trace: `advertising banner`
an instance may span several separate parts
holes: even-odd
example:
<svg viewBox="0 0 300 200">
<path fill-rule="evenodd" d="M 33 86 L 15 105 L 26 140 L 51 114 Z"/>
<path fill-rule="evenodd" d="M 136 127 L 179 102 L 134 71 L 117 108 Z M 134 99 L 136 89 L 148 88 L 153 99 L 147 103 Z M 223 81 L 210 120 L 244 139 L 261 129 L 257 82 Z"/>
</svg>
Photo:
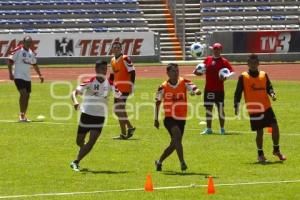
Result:
<svg viewBox="0 0 300 200">
<path fill-rule="evenodd" d="M 300 31 L 261 31 L 257 32 L 233 32 L 233 53 L 281 53 L 296 52 L 300 52 Z"/>
<path fill-rule="evenodd" d="M 33 40 L 33 44 L 31 48 L 37 55 L 37 57 L 53 57 L 68 56 L 79 57 L 102 56 L 108 56 L 112 55 L 111 46 L 114 41 L 120 41 L 123 45 L 123 53 L 129 55 L 151 56 L 155 55 L 154 46 L 154 32 L 110 32 L 108 33 L 61 33 L 29 34 Z M 0 34 L 0 57 L 7 57 L 14 48 L 22 43 L 22 39 L 27 35 L 23 34 Z"/>
</svg>

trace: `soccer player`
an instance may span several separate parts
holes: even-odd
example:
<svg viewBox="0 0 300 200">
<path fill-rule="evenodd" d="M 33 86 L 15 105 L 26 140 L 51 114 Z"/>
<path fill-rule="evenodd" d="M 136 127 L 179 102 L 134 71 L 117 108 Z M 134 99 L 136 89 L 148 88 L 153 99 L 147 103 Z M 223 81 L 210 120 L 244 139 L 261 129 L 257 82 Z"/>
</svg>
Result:
<svg viewBox="0 0 300 200">
<path fill-rule="evenodd" d="M 32 39 L 29 35 L 23 38 L 23 44 L 16 47 L 12 52 L 8 59 L 8 64 L 9 76 L 10 80 L 14 80 L 16 86 L 19 93 L 19 108 L 20 106 L 19 122 L 28 122 L 30 121 L 26 116 L 31 90 L 31 82 L 30 69 L 32 65 L 38 75 L 42 84 L 44 79 L 37 64 L 37 60 L 36 59 L 35 54 L 30 48 L 32 44 Z"/>
<path fill-rule="evenodd" d="M 81 108 L 81 114 L 80 121 L 78 126 L 76 143 L 80 148 L 76 160 L 72 161 L 70 165 L 74 171 L 80 171 L 79 163 L 91 150 L 96 142 L 101 133 L 107 112 L 108 102 L 108 97 L 111 90 L 113 91 L 116 99 L 120 98 L 122 94 L 113 86 L 111 82 L 105 78 L 107 71 L 107 62 L 103 61 L 97 61 L 95 66 L 96 76 L 92 77 L 89 81 L 84 82 L 79 86 L 72 93 L 72 102 L 73 100 L 75 110 L 79 109 L 79 104 L 76 98 L 77 95 L 84 95 L 84 96 Z M 90 133 L 89 139 L 85 144 L 85 138 L 88 132 Z"/>
<path fill-rule="evenodd" d="M 261 163 L 265 163 L 267 160 L 264 155 L 263 148 L 263 128 L 272 126 L 273 153 L 276 156 L 282 161 L 286 160 L 286 157 L 280 152 L 279 145 L 279 130 L 277 122 L 276 117 L 271 106 L 271 103 L 268 94 L 274 102 L 276 100 L 276 96 L 269 78 L 265 72 L 258 69 L 259 64 L 259 60 L 257 55 L 251 54 L 248 59 L 248 72 L 244 72 L 240 75 L 235 92 L 234 98 L 234 102 L 235 114 L 238 115 L 239 110 L 239 106 L 242 93 L 244 91 L 244 97 L 246 104 L 250 117 L 250 122 L 252 130 L 257 132 L 256 138 L 256 142 L 258 154 L 258 161 Z"/>
<path fill-rule="evenodd" d="M 128 118 L 126 110 L 126 101 L 129 95 L 133 93 L 133 89 L 135 80 L 135 69 L 130 59 L 127 55 L 122 55 L 122 46 L 120 42 L 114 42 L 112 45 L 112 51 L 114 55 L 111 60 L 111 64 L 113 72 L 110 75 L 110 80 L 114 82 L 118 89 L 122 92 L 122 96 L 120 101 L 114 101 L 114 107 L 115 113 L 119 119 L 119 123 L 121 131 L 120 135 L 113 139 L 128 139 L 133 136 L 133 134 L 136 128 L 132 125 Z"/>
<path fill-rule="evenodd" d="M 179 76 L 179 72 L 178 65 L 173 63 L 167 64 L 167 74 L 169 79 L 163 83 L 158 89 L 156 97 L 156 101 L 155 116 L 154 126 L 159 130 L 159 111 L 162 100 L 165 114 L 164 123 L 165 128 L 167 129 L 171 137 L 171 141 L 168 147 L 164 151 L 161 156 L 160 159 L 155 161 L 156 170 L 161 172 L 162 168 L 162 164 L 165 159 L 172 154 L 174 150 L 176 150 L 181 166 L 181 170 L 184 171 L 187 169 L 187 166 L 184 159 L 182 141 L 186 121 L 187 111 L 187 90 L 191 92 L 191 95 L 200 95 L 201 93 L 197 87 L 190 81 L 183 78 Z"/>
<path fill-rule="evenodd" d="M 233 69 L 231 65 L 228 60 L 221 56 L 221 54 L 223 47 L 220 43 L 214 43 L 211 48 L 214 55 L 208 57 L 203 61 L 206 66 L 206 82 L 204 92 L 204 105 L 206 109 L 206 117 L 207 127 L 201 134 L 213 134 L 212 125 L 212 117 L 213 105 L 216 104 L 218 111 L 219 120 L 220 126 L 220 134 L 225 134 L 225 130 L 224 126 L 225 122 L 224 103 L 224 80 L 227 78 L 219 78 L 219 70 L 223 68 L 228 68 L 233 73 Z M 195 70 L 194 74 L 199 76 L 203 75 Z"/>
</svg>

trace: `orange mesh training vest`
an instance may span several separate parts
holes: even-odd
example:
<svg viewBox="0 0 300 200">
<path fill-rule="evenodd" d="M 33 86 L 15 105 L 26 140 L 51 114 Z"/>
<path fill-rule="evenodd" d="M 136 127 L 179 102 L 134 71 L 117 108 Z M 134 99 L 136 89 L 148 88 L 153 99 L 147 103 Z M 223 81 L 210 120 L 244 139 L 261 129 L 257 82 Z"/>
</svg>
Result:
<svg viewBox="0 0 300 200">
<path fill-rule="evenodd" d="M 250 114 L 261 113 L 271 107 L 271 103 L 266 90 L 267 84 L 266 74 L 264 71 L 260 71 L 258 77 L 252 77 L 247 73 L 249 72 L 243 72 L 242 75 L 243 75 L 244 97 L 247 107 L 248 111 Z"/>
<path fill-rule="evenodd" d="M 114 73 L 114 83 L 121 92 L 124 93 L 124 92 L 129 93 L 131 92 L 132 84 L 131 79 L 130 81 L 131 76 L 129 72 L 127 70 L 124 59 L 126 59 L 127 56 L 126 55 L 122 55 L 116 60 L 114 56 L 111 60 L 111 63 L 112 69 Z"/>
<path fill-rule="evenodd" d="M 184 79 L 181 76 L 178 81 L 177 85 L 175 88 L 169 85 L 169 84 L 166 80 L 162 85 L 164 90 L 163 99 L 163 105 L 165 113 L 165 117 L 172 117 L 176 119 L 182 120 L 186 120 L 185 119 L 187 115 L 187 95 L 185 83 Z"/>
</svg>

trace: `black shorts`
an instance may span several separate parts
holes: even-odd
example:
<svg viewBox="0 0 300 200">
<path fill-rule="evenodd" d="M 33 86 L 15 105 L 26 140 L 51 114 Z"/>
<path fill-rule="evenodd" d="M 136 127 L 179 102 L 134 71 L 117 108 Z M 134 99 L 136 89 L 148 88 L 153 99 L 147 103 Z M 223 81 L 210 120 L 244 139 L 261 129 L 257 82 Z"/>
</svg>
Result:
<svg viewBox="0 0 300 200">
<path fill-rule="evenodd" d="M 185 127 L 186 120 L 178 120 L 171 117 L 165 117 L 164 120 L 164 125 L 165 127 L 168 131 L 170 135 L 171 136 L 172 136 L 171 129 L 177 125 L 181 132 L 182 137 L 183 136 Z"/>
<path fill-rule="evenodd" d="M 224 96 L 225 96 L 224 92 L 216 92 L 204 91 L 204 106 L 206 107 L 213 106 L 215 103 L 217 106 L 224 105 Z"/>
<path fill-rule="evenodd" d="M 105 119 L 105 117 L 98 116 L 94 116 L 86 114 L 87 113 L 82 113 L 80 119 L 78 127 L 78 129 L 77 133 L 80 134 L 85 134 L 91 130 L 95 130 L 100 132 L 101 133 L 104 123 Z"/>
<path fill-rule="evenodd" d="M 270 108 L 265 111 L 266 112 L 254 114 L 250 114 L 250 122 L 252 131 L 257 131 L 255 130 L 263 129 L 263 128 L 271 126 L 271 124 L 277 124 L 276 116 L 275 115 L 272 108 Z"/>
<path fill-rule="evenodd" d="M 19 91 L 24 89 L 29 93 L 31 93 L 31 81 L 27 81 L 22 79 L 14 79 L 15 84 L 18 90 Z"/>
<path fill-rule="evenodd" d="M 127 100 L 130 94 L 130 93 L 127 92 L 125 93 L 126 92 L 122 93 L 121 97 L 119 98 L 114 98 L 114 103 L 120 102 L 120 100 L 125 103 Z"/>
</svg>

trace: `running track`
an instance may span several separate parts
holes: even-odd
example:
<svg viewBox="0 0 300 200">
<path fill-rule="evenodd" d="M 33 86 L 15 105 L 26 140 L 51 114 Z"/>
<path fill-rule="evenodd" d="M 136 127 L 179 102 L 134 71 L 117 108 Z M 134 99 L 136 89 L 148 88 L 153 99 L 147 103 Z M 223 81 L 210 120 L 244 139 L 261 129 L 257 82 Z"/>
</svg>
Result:
<svg viewBox="0 0 300 200">
<path fill-rule="evenodd" d="M 300 81 L 300 64 L 275 64 L 273 65 L 261 65 L 259 69 L 267 72 L 271 80 L 281 80 L 296 81 Z M 69 68 L 65 67 L 63 68 L 45 68 L 41 69 L 43 75 L 46 81 L 63 80 L 77 80 L 78 76 L 82 74 L 94 74 L 94 67 L 88 68 Z M 136 67 L 137 77 L 138 79 L 143 78 L 159 78 L 166 79 L 165 66 L 148 66 L 146 67 Z M 192 79 L 196 78 L 192 73 L 194 66 L 188 66 L 180 65 L 180 75 L 186 78 Z M 8 82 L 8 69 L 0 69 L 0 82 Z M 242 72 L 247 70 L 247 66 L 243 65 L 234 66 L 235 71 L 237 75 L 235 75 L 235 79 L 237 79 L 238 75 Z M 32 71 L 33 80 L 37 80 L 36 74 Z M 203 77 L 200 78 L 203 79 Z"/>
</svg>

